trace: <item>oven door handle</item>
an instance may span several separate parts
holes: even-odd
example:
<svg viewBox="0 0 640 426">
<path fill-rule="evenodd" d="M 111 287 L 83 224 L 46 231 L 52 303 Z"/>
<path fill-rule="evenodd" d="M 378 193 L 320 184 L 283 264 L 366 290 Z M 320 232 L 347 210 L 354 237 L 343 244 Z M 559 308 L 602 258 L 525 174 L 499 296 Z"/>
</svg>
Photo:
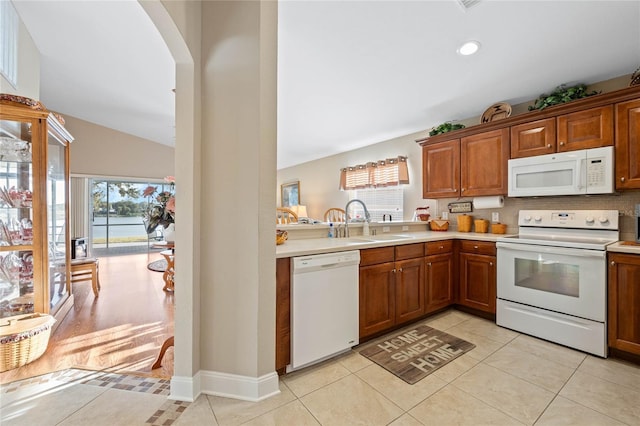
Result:
<svg viewBox="0 0 640 426">
<path fill-rule="evenodd" d="M 500 253 L 500 249 L 505 249 L 530 253 L 545 253 L 581 257 L 588 257 L 601 259 L 606 257 L 606 251 L 560 247 L 524 244 L 501 242 L 497 242 L 496 245 L 498 249 L 498 256 Z"/>
</svg>

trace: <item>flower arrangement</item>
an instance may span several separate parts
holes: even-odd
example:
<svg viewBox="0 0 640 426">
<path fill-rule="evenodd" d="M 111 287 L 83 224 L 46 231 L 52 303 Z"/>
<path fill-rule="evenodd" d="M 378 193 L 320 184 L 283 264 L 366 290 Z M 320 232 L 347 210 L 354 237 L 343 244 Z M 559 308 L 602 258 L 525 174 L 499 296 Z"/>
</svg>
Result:
<svg viewBox="0 0 640 426">
<path fill-rule="evenodd" d="M 164 191 L 157 193 L 159 187 L 153 186 L 149 186 L 143 191 L 143 196 L 149 198 L 149 203 L 147 211 L 144 216 L 146 229 L 147 233 L 153 233 L 160 224 L 166 229 L 170 224 L 175 223 L 175 197 L 174 193 L 175 183 L 175 177 L 171 176 L 164 177 L 164 182 L 169 184 L 169 190 Z"/>
</svg>

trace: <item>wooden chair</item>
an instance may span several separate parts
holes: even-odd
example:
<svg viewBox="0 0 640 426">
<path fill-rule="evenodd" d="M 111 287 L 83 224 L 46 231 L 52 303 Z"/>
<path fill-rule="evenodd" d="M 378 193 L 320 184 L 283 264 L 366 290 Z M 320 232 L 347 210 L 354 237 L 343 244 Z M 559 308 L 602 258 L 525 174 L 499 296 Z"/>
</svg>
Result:
<svg viewBox="0 0 640 426">
<path fill-rule="evenodd" d="M 295 223 L 299 220 L 297 214 L 288 208 L 276 208 L 276 224 L 284 224 Z"/>
<path fill-rule="evenodd" d="M 329 208 L 324 214 L 324 221 L 327 222 L 345 222 L 347 217 L 345 210 L 344 210 L 340 208 Z"/>
<path fill-rule="evenodd" d="M 81 258 L 77 259 L 71 260 L 70 271 L 71 269 L 71 284 L 78 282 L 89 280 L 92 282 L 92 288 L 95 297 L 98 297 L 101 288 L 99 278 L 99 260 L 96 258 Z"/>
</svg>

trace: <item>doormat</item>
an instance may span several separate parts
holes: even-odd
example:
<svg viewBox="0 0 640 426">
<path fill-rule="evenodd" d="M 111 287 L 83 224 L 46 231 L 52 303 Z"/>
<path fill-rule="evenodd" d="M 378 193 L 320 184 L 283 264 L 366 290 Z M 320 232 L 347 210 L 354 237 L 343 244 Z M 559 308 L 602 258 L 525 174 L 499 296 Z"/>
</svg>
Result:
<svg viewBox="0 0 640 426">
<path fill-rule="evenodd" d="M 148 269 L 158 272 L 163 272 L 166 270 L 167 266 L 167 262 L 164 258 L 159 260 L 155 261 L 148 264 Z"/>
<path fill-rule="evenodd" d="M 413 384 L 455 359 L 474 348 L 475 345 L 451 335 L 425 325 L 421 325 L 412 329 L 406 330 L 394 336 L 387 338 L 360 351 L 361 354 L 408 383 Z"/>
</svg>

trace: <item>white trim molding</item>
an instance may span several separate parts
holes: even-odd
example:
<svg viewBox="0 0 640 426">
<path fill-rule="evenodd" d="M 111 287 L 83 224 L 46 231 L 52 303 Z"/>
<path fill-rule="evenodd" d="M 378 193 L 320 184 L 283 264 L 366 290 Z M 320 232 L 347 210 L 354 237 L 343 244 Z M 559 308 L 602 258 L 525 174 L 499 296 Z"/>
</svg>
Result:
<svg viewBox="0 0 640 426">
<path fill-rule="evenodd" d="M 259 377 L 251 377 L 211 371 L 201 371 L 198 372 L 201 386 L 200 389 L 201 393 L 255 402 L 260 401 L 280 393 L 279 386 L 279 379 L 277 373 L 273 372 Z"/>
<path fill-rule="evenodd" d="M 169 399 L 182 401 L 193 402 L 200 394 L 201 383 L 200 378 L 200 371 L 194 377 L 186 377 L 172 376 L 171 381 Z"/>
</svg>

